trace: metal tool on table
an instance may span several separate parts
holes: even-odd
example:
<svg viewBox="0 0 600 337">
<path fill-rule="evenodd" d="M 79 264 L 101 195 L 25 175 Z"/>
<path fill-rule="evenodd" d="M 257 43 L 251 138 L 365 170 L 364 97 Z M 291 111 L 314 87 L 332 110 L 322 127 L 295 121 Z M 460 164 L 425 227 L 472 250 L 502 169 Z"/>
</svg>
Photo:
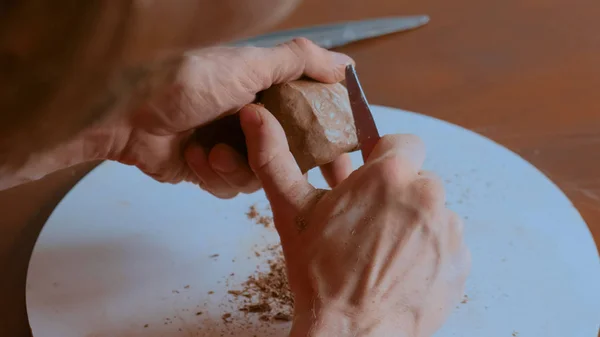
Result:
<svg viewBox="0 0 600 337">
<path fill-rule="evenodd" d="M 232 46 L 245 46 L 272 47 L 298 37 L 305 37 L 324 48 L 332 48 L 363 40 L 393 33 L 415 29 L 428 23 L 430 18 L 426 15 L 418 15 L 414 16 L 401 16 L 339 23 L 288 30 L 263 35 L 240 41 L 234 42 Z M 195 134 L 196 141 L 208 150 L 220 142 L 231 146 L 243 155 L 247 157 L 247 152 L 244 135 L 239 120 L 239 114 L 227 116 L 199 129 Z M 360 120 L 362 115 L 354 116 L 360 128 L 359 140 L 363 145 L 363 155 L 370 153 L 370 149 L 377 141 L 378 137 L 361 140 L 362 135 L 374 135 L 364 130 Z M 362 108 L 353 106 L 353 110 L 361 111 Z M 359 83 L 354 74 L 355 83 Z M 362 94 L 365 104 L 366 100 Z"/>
<path fill-rule="evenodd" d="M 348 65 L 345 70 L 346 84 L 352 112 L 354 120 L 359 144 L 364 162 L 366 162 L 370 154 L 380 138 L 377 127 L 375 123 L 367 100 L 359 80 L 355 69 L 353 65 Z"/>
<path fill-rule="evenodd" d="M 415 29 L 428 23 L 430 18 L 426 15 L 417 15 L 413 16 L 402 16 L 381 18 L 377 19 L 354 21 L 294 29 L 271 33 L 254 37 L 244 40 L 234 42 L 232 46 L 246 46 L 271 47 L 285 42 L 297 37 L 304 37 L 312 41 L 322 47 L 328 49 L 342 46 L 350 43 L 403 31 Z"/>
</svg>

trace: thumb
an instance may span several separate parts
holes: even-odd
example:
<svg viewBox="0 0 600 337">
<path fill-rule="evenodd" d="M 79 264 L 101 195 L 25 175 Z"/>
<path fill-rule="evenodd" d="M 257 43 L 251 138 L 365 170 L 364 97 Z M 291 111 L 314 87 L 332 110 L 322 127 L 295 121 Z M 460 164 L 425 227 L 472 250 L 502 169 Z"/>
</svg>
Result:
<svg viewBox="0 0 600 337">
<path fill-rule="evenodd" d="M 248 152 L 248 158 L 250 166 L 261 182 L 264 190 L 275 212 L 282 211 L 298 213 L 315 190 L 308 182 L 301 172 L 291 152 L 283 129 L 275 117 L 263 107 L 255 104 L 248 104 L 240 110 L 240 121 L 245 135 Z"/>
</svg>

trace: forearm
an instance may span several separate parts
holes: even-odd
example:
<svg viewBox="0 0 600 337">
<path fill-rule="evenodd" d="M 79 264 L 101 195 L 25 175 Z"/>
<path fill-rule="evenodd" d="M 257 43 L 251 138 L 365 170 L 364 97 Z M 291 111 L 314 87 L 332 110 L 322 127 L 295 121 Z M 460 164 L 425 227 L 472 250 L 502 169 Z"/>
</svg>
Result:
<svg viewBox="0 0 600 337">
<path fill-rule="evenodd" d="M 114 135 L 115 130 L 100 128 L 93 128 L 85 130 L 75 138 L 45 151 L 31 154 L 25 157 L 19 156 L 10 156 L 2 158 L 0 162 L 0 190 L 6 189 L 32 181 L 40 179 L 53 172 L 86 162 L 97 160 L 109 159 L 113 148 L 112 143 L 116 137 Z"/>
<path fill-rule="evenodd" d="M 156 34 L 147 34 L 149 25 L 160 6 L 150 5 L 138 6 L 137 2 L 78 2 L 71 4 L 25 0 L 0 7 L 0 54 L 8 56 L 0 60 L 0 190 L 38 179 L 52 172 L 84 162 L 107 157 L 106 148 L 98 144 L 97 138 L 105 137 L 105 132 L 89 128 L 119 113 L 126 113 L 126 107 L 135 105 L 148 96 L 177 68 L 179 54 L 164 46 L 168 41 L 155 41 Z M 74 140 L 75 134 L 87 134 Z M 148 6 L 151 11 L 140 12 Z"/>
</svg>

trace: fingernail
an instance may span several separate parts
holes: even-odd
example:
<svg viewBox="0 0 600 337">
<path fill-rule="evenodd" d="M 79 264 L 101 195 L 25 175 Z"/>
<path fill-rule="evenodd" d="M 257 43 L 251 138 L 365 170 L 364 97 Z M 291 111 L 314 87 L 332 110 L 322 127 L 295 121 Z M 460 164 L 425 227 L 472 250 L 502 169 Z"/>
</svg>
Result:
<svg viewBox="0 0 600 337">
<path fill-rule="evenodd" d="M 211 165 L 214 169 L 219 171 L 223 173 L 231 173 L 237 170 L 239 166 L 238 160 L 234 156 L 233 154 L 227 151 L 218 151 L 214 157 L 212 158 Z"/>
<path fill-rule="evenodd" d="M 353 59 L 346 55 L 341 53 L 335 52 L 331 52 L 333 55 L 333 59 L 336 64 L 346 66 L 350 64 L 354 64 L 354 63 Z"/>
<path fill-rule="evenodd" d="M 240 116 L 242 123 L 246 123 L 254 125 L 259 126 L 263 124 L 262 118 L 258 109 L 260 108 L 257 105 L 253 104 L 248 104 L 242 108 L 242 111 L 240 112 Z"/>
</svg>

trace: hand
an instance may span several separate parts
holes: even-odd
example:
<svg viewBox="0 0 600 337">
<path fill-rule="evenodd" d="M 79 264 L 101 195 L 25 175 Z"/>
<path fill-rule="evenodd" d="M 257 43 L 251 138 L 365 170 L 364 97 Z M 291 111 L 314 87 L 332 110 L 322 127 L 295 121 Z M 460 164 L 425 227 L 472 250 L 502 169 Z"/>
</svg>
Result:
<svg viewBox="0 0 600 337">
<path fill-rule="evenodd" d="M 420 170 L 424 160 L 424 146 L 417 136 L 403 135 L 384 136 L 375 147 L 366 164 L 352 174 L 331 191 L 317 190 L 309 184 L 296 165 L 287 145 L 281 126 L 269 112 L 257 105 L 249 105 L 241 111 L 242 126 L 246 136 L 250 165 L 262 183 L 273 210 L 275 225 L 280 235 L 288 269 L 290 287 L 295 296 L 295 314 L 291 336 L 378 336 L 429 337 L 440 327 L 461 297 L 470 265 L 470 255 L 463 242 L 461 221 L 457 215 L 446 209 L 442 184 L 432 173 Z"/>
<path fill-rule="evenodd" d="M 84 130 L 73 139 L 45 152 L 29 156 L 27 160 L 7 161 L 12 165 L 0 165 L 0 189 L 8 188 L 17 184 L 40 178 L 51 172 L 86 161 L 101 159 L 109 159 L 136 166 L 149 175 L 162 182 L 176 183 L 184 180 L 198 184 L 218 197 L 230 198 L 241 192 L 251 193 L 261 186 L 248 166 L 245 158 L 226 145 L 220 143 L 212 149 L 204 149 L 189 140 L 196 129 L 222 116 L 236 112 L 244 105 L 254 101 L 256 94 L 274 84 L 293 80 L 305 75 L 321 82 L 335 83 L 343 80 L 345 66 L 352 61 L 348 56 L 323 49 L 305 39 L 300 38 L 273 48 L 241 48 L 219 47 L 204 49 L 186 54 L 181 61 L 172 61 L 151 66 L 140 66 L 139 73 L 146 74 L 135 91 L 125 85 L 116 86 L 116 90 L 125 97 L 119 98 L 121 104 L 115 107 L 115 112 L 95 125 Z M 323 173 L 332 186 L 345 178 L 352 170 L 347 156 L 342 156 L 334 162 L 321 168 Z M 117 113 L 127 107 L 126 102 L 140 107 L 128 113 Z M 147 94 L 151 98 L 140 102 L 140 92 Z M 130 71 L 126 77 L 136 77 L 137 72 Z"/>
<path fill-rule="evenodd" d="M 334 83 L 344 79 L 344 67 L 352 61 L 349 57 L 322 49 L 305 39 L 297 39 L 275 48 L 234 48 L 220 47 L 201 50 L 187 55 L 174 83 L 168 87 L 161 96 L 145 104 L 126 122 L 120 137 L 127 141 L 112 141 L 122 148 L 115 151 L 114 159 L 127 164 L 135 165 L 147 174 L 160 181 L 175 183 L 185 180 L 196 183 L 208 191 L 221 198 L 232 198 L 240 192 L 249 193 L 260 188 L 260 184 L 248 166 L 245 158 L 227 145 L 219 144 L 209 151 L 189 140 L 195 129 L 225 115 L 236 112 L 245 105 L 254 101 L 257 93 L 277 83 L 285 82 L 305 76 L 324 82 Z M 322 168 L 325 177 L 334 185 L 345 178 L 351 171 L 350 161 L 346 155 Z"/>
</svg>

